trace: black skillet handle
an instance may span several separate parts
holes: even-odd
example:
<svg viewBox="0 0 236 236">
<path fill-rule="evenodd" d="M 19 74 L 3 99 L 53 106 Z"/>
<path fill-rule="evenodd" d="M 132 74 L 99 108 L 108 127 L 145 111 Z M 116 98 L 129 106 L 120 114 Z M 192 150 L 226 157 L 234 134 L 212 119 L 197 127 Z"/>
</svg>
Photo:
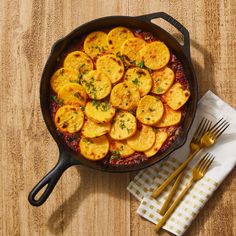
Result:
<svg viewBox="0 0 236 236">
<path fill-rule="evenodd" d="M 66 153 L 64 152 L 60 152 L 60 157 L 58 162 L 54 168 L 37 184 L 29 194 L 28 196 L 28 200 L 32 206 L 39 206 L 43 204 L 47 199 L 51 193 L 59 179 L 62 175 L 65 170 L 71 166 L 75 164 L 70 156 L 66 155 Z M 41 189 L 45 187 L 46 185 L 46 188 L 44 192 L 37 199 L 35 198 Z"/>
<path fill-rule="evenodd" d="M 190 42 L 189 33 L 187 29 L 180 23 L 175 19 L 166 13 L 164 12 L 156 12 L 158 13 L 153 13 L 145 15 L 139 16 L 137 17 L 140 19 L 149 22 L 154 19 L 161 18 L 165 20 L 172 25 L 179 31 L 183 34 L 184 38 L 184 42 L 183 49 L 186 56 L 190 58 Z"/>
</svg>

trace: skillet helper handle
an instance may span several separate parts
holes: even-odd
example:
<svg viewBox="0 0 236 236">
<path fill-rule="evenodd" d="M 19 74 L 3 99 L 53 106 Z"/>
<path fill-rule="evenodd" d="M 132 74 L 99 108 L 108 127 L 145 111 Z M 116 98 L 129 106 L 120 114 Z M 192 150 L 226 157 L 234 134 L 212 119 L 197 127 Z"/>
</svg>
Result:
<svg viewBox="0 0 236 236">
<path fill-rule="evenodd" d="M 59 179 L 62 175 L 64 171 L 68 168 L 73 165 L 73 164 L 70 157 L 65 155 L 66 154 L 62 152 L 61 151 L 59 160 L 55 167 L 44 177 L 39 182 L 28 195 L 28 200 L 32 206 L 41 206 L 47 199 L 51 193 Z M 46 188 L 42 194 L 36 199 L 36 195 L 38 194 L 40 190 L 42 190 L 46 185 Z"/>
<path fill-rule="evenodd" d="M 184 41 L 183 48 L 185 54 L 189 59 L 190 57 L 190 42 L 189 33 L 187 29 L 184 26 L 171 16 L 164 12 L 155 12 L 157 13 L 153 13 L 145 15 L 139 16 L 138 18 L 147 22 L 149 22 L 154 19 L 161 18 L 163 19 L 175 27 L 178 31 L 182 33 L 184 37 Z"/>
</svg>

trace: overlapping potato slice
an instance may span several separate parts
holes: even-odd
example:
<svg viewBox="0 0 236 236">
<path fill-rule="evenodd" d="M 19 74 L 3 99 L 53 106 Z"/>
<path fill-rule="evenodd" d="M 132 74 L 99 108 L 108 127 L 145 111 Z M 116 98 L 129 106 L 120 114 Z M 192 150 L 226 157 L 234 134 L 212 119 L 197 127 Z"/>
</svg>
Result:
<svg viewBox="0 0 236 236">
<path fill-rule="evenodd" d="M 127 138 L 127 143 L 130 147 L 136 151 L 138 151 L 142 152 L 147 150 L 151 148 L 153 145 L 155 141 L 155 133 L 152 128 L 152 127 L 146 125 L 142 125 L 141 129 L 136 131 L 136 132 L 133 136 L 128 139 Z"/>
<path fill-rule="evenodd" d="M 124 73 L 124 67 L 123 63 L 120 58 L 117 57 L 112 54 L 106 54 L 106 55 L 99 57 L 97 61 L 96 62 L 96 66 L 97 70 L 99 70 L 103 72 L 108 76 L 112 83 L 115 83 L 119 81 L 122 77 Z"/>
<path fill-rule="evenodd" d="M 131 63 L 132 62 L 135 63 L 136 61 L 137 56 L 137 52 L 147 44 L 143 39 L 135 37 L 131 37 L 133 38 L 127 38 L 129 39 L 125 40 L 121 47 L 121 54 L 127 56 L 127 57 Z"/>
<path fill-rule="evenodd" d="M 108 34 L 108 41 L 109 49 L 113 52 L 115 53 L 120 52 L 122 44 L 125 43 L 123 42 L 129 38 L 135 37 L 134 36 L 133 34 L 128 28 L 119 26 L 111 30 Z"/>
<path fill-rule="evenodd" d="M 103 52 L 107 51 L 108 49 L 108 47 L 107 34 L 102 31 L 96 31 L 91 33 L 85 38 L 84 45 L 84 50 L 90 57 L 94 59 L 95 58 L 101 54 Z"/>
<path fill-rule="evenodd" d="M 78 78 L 79 79 L 81 78 L 83 74 L 87 73 L 88 71 L 93 70 L 93 63 L 91 59 L 84 52 L 80 51 L 75 51 L 68 54 L 64 61 L 64 67 L 72 68 L 76 69 L 79 73 L 80 74 Z"/>
<path fill-rule="evenodd" d="M 125 110 L 129 110 L 133 109 L 137 107 L 140 96 L 138 89 L 135 85 L 129 82 L 123 82 L 114 86 L 111 92 L 110 99 L 110 103 L 115 107 Z"/>
<path fill-rule="evenodd" d="M 137 126 L 136 122 L 136 118 L 131 113 L 127 112 L 119 112 L 115 117 L 112 124 L 110 132 L 110 137 L 116 140 L 123 140 L 128 138 L 132 136 L 136 131 Z"/>
<path fill-rule="evenodd" d="M 109 132 L 111 127 L 111 125 L 108 121 L 108 123 L 100 123 L 100 124 L 93 121 L 94 120 L 87 119 L 87 121 L 85 122 L 81 131 L 82 135 L 88 138 L 92 138 L 101 136 Z"/>
<path fill-rule="evenodd" d="M 66 104 L 84 106 L 86 103 L 87 96 L 84 88 L 80 84 L 74 83 L 68 83 L 63 86 L 62 86 L 58 92 L 58 99 L 62 100 L 64 104 Z"/>
<path fill-rule="evenodd" d="M 76 70 L 72 68 L 60 68 L 55 72 L 51 78 L 50 83 L 52 88 L 54 92 L 58 93 L 59 89 L 67 83 L 78 83 L 79 81 L 79 77 L 80 75 L 77 70 Z"/>
<path fill-rule="evenodd" d="M 166 102 L 173 110 L 177 110 L 181 107 L 186 103 L 190 96 L 190 91 L 187 89 L 183 89 L 182 85 L 178 82 L 177 81 L 163 96 L 163 97 Z"/>
<path fill-rule="evenodd" d="M 148 71 L 144 69 L 136 68 L 130 68 L 132 69 L 128 69 L 125 75 L 124 80 L 134 84 L 138 89 L 141 97 L 149 93 L 152 87 L 152 79 Z"/>
<path fill-rule="evenodd" d="M 147 95 L 140 99 L 136 112 L 136 116 L 139 121 L 144 124 L 149 125 L 153 125 L 157 123 L 162 118 L 164 111 L 163 102 L 162 104 L 161 100 L 156 97 L 149 95 Z"/>
<path fill-rule="evenodd" d="M 168 64 L 170 57 L 170 53 L 168 48 L 164 43 L 159 41 L 155 41 L 155 42 L 150 43 L 141 49 L 139 53 L 140 55 L 140 56 L 144 62 L 145 66 L 153 70 L 157 70 L 162 68 Z"/>
<path fill-rule="evenodd" d="M 64 105 L 57 110 L 55 117 L 55 123 L 57 127 L 61 132 L 65 132 L 72 133 L 77 132 L 82 128 L 84 120 L 84 115 L 82 111 L 79 107 L 70 105 Z"/>
<path fill-rule="evenodd" d="M 156 133 L 156 137 L 155 142 L 151 148 L 144 152 L 144 154 L 148 157 L 150 157 L 156 154 L 162 146 L 163 144 L 166 140 L 168 136 L 169 135 L 165 132 L 161 131 L 157 131 Z"/>
<path fill-rule="evenodd" d="M 100 123 L 106 123 L 110 121 L 113 117 L 115 114 L 115 110 L 110 104 L 106 102 L 97 101 L 87 102 L 85 109 L 85 112 L 86 116 L 95 122 Z"/>
<path fill-rule="evenodd" d="M 162 128 L 163 127 L 167 127 L 171 126 L 176 125 L 181 121 L 181 113 L 182 115 L 181 111 L 176 111 L 172 109 L 167 105 L 165 105 L 164 108 L 164 114 L 160 121 L 161 122 L 159 122 L 154 126 Z"/>
<path fill-rule="evenodd" d="M 111 84 L 110 80 L 105 73 L 102 72 L 97 70 L 93 70 L 85 74 L 81 80 L 81 83 L 89 97 L 93 99 L 100 100 L 104 98 L 110 93 L 111 89 Z"/>
<path fill-rule="evenodd" d="M 157 70 L 152 73 L 153 83 L 152 89 L 151 92 L 159 95 L 160 94 L 164 94 L 172 85 L 174 81 L 174 77 L 175 77 L 173 70 L 172 70 L 168 67 L 164 67 L 163 69 Z"/>
<path fill-rule="evenodd" d="M 86 158 L 94 161 L 99 160 L 105 157 L 107 154 L 109 150 L 109 142 L 106 136 L 104 134 L 103 136 L 92 138 L 88 138 L 82 137 L 79 144 L 80 144 L 80 150 L 82 155 Z"/>
<path fill-rule="evenodd" d="M 122 158 L 128 157 L 134 153 L 135 152 L 132 148 L 128 146 L 126 141 L 117 141 L 111 140 L 110 143 L 110 150 L 113 154 L 114 153 Z"/>
</svg>

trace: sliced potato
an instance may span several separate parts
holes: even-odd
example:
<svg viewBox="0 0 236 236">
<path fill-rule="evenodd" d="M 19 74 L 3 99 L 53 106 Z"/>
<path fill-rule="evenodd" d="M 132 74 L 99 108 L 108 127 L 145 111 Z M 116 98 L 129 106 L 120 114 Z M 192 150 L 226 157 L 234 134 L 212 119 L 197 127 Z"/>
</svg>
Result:
<svg viewBox="0 0 236 236">
<path fill-rule="evenodd" d="M 85 38 L 84 45 L 84 50 L 90 57 L 94 59 L 98 56 L 103 52 L 107 51 L 108 49 L 108 47 L 107 34 L 101 31 L 96 31 L 91 33 Z"/>
<path fill-rule="evenodd" d="M 61 100 L 63 100 L 63 103 L 66 104 L 84 106 L 86 103 L 87 96 L 84 88 L 80 84 L 72 83 L 68 83 L 63 86 L 63 88 L 62 86 L 58 92 L 58 98 Z"/>
<path fill-rule="evenodd" d="M 167 105 L 165 105 L 164 108 L 164 114 L 162 118 L 155 126 L 158 127 L 162 128 L 163 127 L 173 126 L 178 124 L 181 120 L 181 113 L 182 115 L 181 111 L 176 111 L 172 109 Z"/>
<path fill-rule="evenodd" d="M 138 89 L 141 97 L 149 93 L 152 87 L 152 79 L 148 71 L 144 69 L 136 68 L 130 68 L 132 69 L 128 69 L 125 75 L 124 80 L 134 84 Z"/>
<path fill-rule="evenodd" d="M 79 79 L 80 73 L 76 70 L 72 68 L 60 68 L 55 72 L 51 78 L 50 83 L 52 88 L 54 92 L 58 93 L 59 89 L 67 83 L 78 83 L 79 81 Z"/>
<path fill-rule="evenodd" d="M 175 77 L 173 70 L 172 70 L 168 67 L 164 67 L 163 69 L 157 70 L 152 73 L 153 83 L 152 89 L 151 92 L 159 95 L 160 94 L 164 94 L 172 85 L 174 81 L 174 77 Z"/>
<path fill-rule="evenodd" d="M 99 137 L 93 138 L 88 138 L 82 137 L 80 141 L 80 150 L 82 155 L 86 158 L 94 161 L 99 160 L 105 157 L 107 154 L 109 150 L 109 142 L 106 136 L 104 135 Z"/>
<path fill-rule="evenodd" d="M 66 57 L 64 61 L 64 67 L 67 68 L 73 68 L 77 70 L 80 74 L 81 75 L 77 78 L 79 79 L 84 74 L 91 70 L 93 70 L 93 63 L 91 59 L 84 52 L 80 51 L 75 51 L 70 53 L 66 56 Z"/>
<path fill-rule="evenodd" d="M 152 128 L 152 127 L 144 125 L 142 125 L 141 130 L 137 130 L 135 134 L 136 135 L 134 135 L 128 139 L 127 138 L 127 143 L 130 147 L 136 151 L 138 151 L 142 152 L 147 150 L 151 148 L 155 141 L 155 133 Z"/>
<path fill-rule="evenodd" d="M 117 141 L 111 140 L 110 143 L 110 151 L 116 153 L 118 153 L 121 158 L 129 157 L 131 155 L 135 152 L 132 148 L 128 146 L 126 141 Z"/>
<path fill-rule="evenodd" d="M 132 136 L 136 131 L 137 126 L 136 122 L 136 118 L 131 113 L 127 112 L 119 112 L 115 117 L 112 124 L 110 132 L 110 137 L 116 140 L 123 140 L 128 138 Z"/>
<path fill-rule="evenodd" d="M 144 154 L 148 157 L 150 157 L 156 154 L 162 146 L 163 144 L 166 140 L 168 136 L 169 135 L 165 132 L 161 131 L 157 131 L 156 136 L 155 142 L 151 148 L 144 152 Z"/>
<path fill-rule="evenodd" d="M 136 113 L 136 116 L 139 121 L 144 124 L 149 125 L 153 125 L 160 121 L 164 113 L 164 109 L 163 104 L 159 98 L 149 95 L 147 95 L 140 99 Z"/>
<path fill-rule="evenodd" d="M 127 82 L 123 82 L 114 86 L 111 92 L 110 101 L 111 104 L 115 107 L 125 110 L 129 110 L 133 109 L 137 107 L 140 96 L 139 92 L 136 86 L 131 83 Z"/>
<path fill-rule="evenodd" d="M 131 37 L 133 38 L 127 38 L 129 39 L 125 40 L 121 47 L 121 54 L 127 56 L 130 62 L 136 62 L 137 52 L 147 44 L 143 39 L 135 37 Z"/>
<path fill-rule="evenodd" d="M 111 89 L 111 83 L 107 75 L 102 72 L 97 70 L 93 70 L 88 73 L 81 79 L 81 83 L 89 97 L 93 99 L 100 100 L 104 98 L 110 93 Z"/>
<path fill-rule="evenodd" d="M 92 101 L 94 102 L 89 102 L 86 104 L 85 111 L 86 116 L 95 122 L 100 123 L 106 123 L 110 121 L 114 116 L 115 114 L 115 110 L 109 103 L 97 101 Z"/>
<path fill-rule="evenodd" d="M 106 55 L 99 57 L 97 61 L 96 62 L 96 68 L 101 71 L 107 75 L 113 84 L 119 81 L 123 77 L 124 71 L 124 67 L 123 63 L 120 58 L 117 57 L 112 54 L 106 54 Z"/>
<path fill-rule="evenodd" d="M 187 89 L 183 89 L 181 84 L 178 82 L 177 81 L 163 96 L 163 97 L 166 102 L 173 110 L 177 110 L 181 107 L 186 103 L 190 96 L 190 91 Z"/>
<path fill-rule="evenodd" d="M 115 53 L 120 52 L 122 44 L 125 43 L 123 42 L 129 38 L 131 38 L 135 36 L 133 34 L 128 28 L 124 27 L 120 27 L 122 26 L 112 29 L 108 34 L 108 41 L 109 49 L 113 52 Z"/>
<path fill-rule="evenodd" d="M 82 128 L 84 120 L 84 115 L 82 111 L 79 107 L 70 105 L 64 105 L 57 110 L 55 117 L 55 123 L 57 127 L 61 132 L 65 132 L 72 133 L 77 132 Z"/>
<path fill-rule="evenodd" d="M 111 127 L 111 124 L 109 123 L 100 124 L 93 121 L 89 119 L 84 123 L 83 127 L 81 131 L 82 135 L 88 138 L 92 138 L 101 136 L 109 132 Z"/>
<path fill-rule="evenodd" d="M 159 41 L 155 41 L 155 42 L 150 43 L 144 47 L 140 50 L 140 55 L 142 59 L 144 62 L 145 66 L 153 70 L 157 70 L 162 68 L 168 64 L 170 57 L 170 53 L 168 48 L 164 43 Z"/>
</svg>

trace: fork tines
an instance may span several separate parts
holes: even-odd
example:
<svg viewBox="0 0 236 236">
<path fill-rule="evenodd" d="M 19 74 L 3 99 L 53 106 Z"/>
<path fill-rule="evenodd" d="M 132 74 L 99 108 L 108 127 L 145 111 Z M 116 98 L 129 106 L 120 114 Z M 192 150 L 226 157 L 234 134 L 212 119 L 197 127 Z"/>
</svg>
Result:
<svg viewBox="0 0 236 236">
<path fill-rule="evenodd" d="M 194 135 L 193 138 L 195 142 L 200 142 L 201 137 L 210 129 L 212 122 L 209 120 L 205 118 L 203 118 L 199 124 L 197 130 L 196 130 Z"/>
<path fill-rule="evenodd" d="M 222 117 L 214 126 L 209 129 L 209 131 L 214 139 L 216 139 L 229 127 L 230 123 L 225 120 Z"/>
<path fill-rule="evenodd" d="M 206 153 L 202 158 L 197 165 L 197 170 L 203 172 L 201 173 L 205 173 L 210 166 L 214 160 L 215 159 L 214 155 L 210 153 Z"/>
</svg>

